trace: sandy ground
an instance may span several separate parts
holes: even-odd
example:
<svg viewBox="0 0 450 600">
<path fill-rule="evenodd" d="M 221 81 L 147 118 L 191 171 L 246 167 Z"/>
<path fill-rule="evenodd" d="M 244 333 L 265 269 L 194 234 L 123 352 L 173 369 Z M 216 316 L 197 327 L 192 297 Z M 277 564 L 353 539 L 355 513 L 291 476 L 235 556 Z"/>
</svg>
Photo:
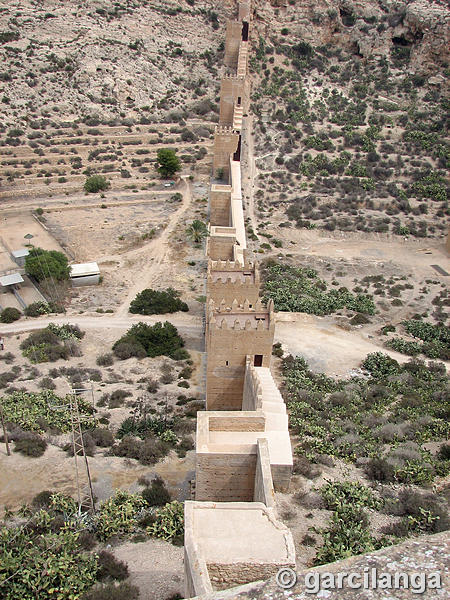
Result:
<svg viewBox="0 0 450 600">
<path fill-rule="evenodd" d="M 350 376 L 350 371 L 359 367 L 362 359 L 369 353 L 380 351 L 387 353 L 400 362 L 404 362 L 409 357 L 396 352 L 388 351 L 371 336 L 361 328 L 356 328 L 352 331 L 345 331 L 333 322 L 333 317 L 320 317 L 299 313 L 277 313 L 277 319 L 275 331 L 275 342 L 281 342 L 286 354 L 300 355 L 306 359 L 312 370 L 334 376 Z"/>
<path fill-rule="evenodd" d="M 56 490 L 76 497 L 75 472 L 74 458 L 68 456 L 66 452 L 53 445 L 49 445 L 43 456 L 31 459 L 14 452 L 8 458 L 3 444 L 0 444 L 0 472 L 2 472 L 2 485 L 0 489 L 0 505 L 2 509 L 7 506 L 15 511 L 24 503 L 29 503 L 35 495 L 44 490 Z M 185 458 L 181 459 L 173 452 L 162 461 L 154 466 L 141 465 L 137 460 L 110 456 L 104 456 L 103 452 L 97 452 L 95 456 L 88 458 L 94 493 L 99 501 L 107 499 L 117 489 L 125 489 L 132 492 L 137 492 L 143 488 L 136 482 L 141 476 L 151 480 L 157 473 L 164 479 L 171 494 L 174 499 L 183 500 L 190 498 L 190 480 L 193 476 L 195 468 L 195 452 L 189 451 Z M 87 483 L 80 466 L 81 482 Z"/>
<path fill-rule="evenodd" d="M 52 235 L 27 211 L 12 215 L 8 215 L 0 214 L 0 240 L 7 251 L 11 251 L 25 247 L 25 243 L 30 243 L 37 247 L 43 248 L 47 250 L 54 250 L 63 251 L 62 247 Z M 30 241 L 23 237 L 27 234 L 31 234 L 33 237 Z M 0 269 L 7 268 L 0 264 Z"/>
<path fill-rule="evenodd" d="M 114 549 L 115 556 L 128 564 L 130 575 L 129 581 L 139 587 L 141 592 L 139 598 L 141 600 L 163 600 L 176 594 L 183 595 L 184 590 L 183 559 L 184 551 L 182 547 L 177 547 L 165 541 L 156 539 L 151 539 L 145 542 L 126 543 Z"/>
</svg>

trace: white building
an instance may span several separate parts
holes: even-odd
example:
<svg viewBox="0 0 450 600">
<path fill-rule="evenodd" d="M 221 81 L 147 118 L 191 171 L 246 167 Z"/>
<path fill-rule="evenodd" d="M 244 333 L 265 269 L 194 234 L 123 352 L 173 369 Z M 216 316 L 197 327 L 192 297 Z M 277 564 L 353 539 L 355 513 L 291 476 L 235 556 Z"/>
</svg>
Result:
<svg viewBox="0 0 450 600">
<path fill-rule="evenodd" d="M 20 248 L 17 250 L 15 250 L 11 252 L 11 254 L 14 260 L 20 267 L 24 267 L 26 258 L 29 254 L 29 250 L 26 248 Z"/>
<path fill-rule="evenodd" d="M 75 264 L 70 266 L 70 277 L 73 286 L 80 286 L 95 285 L 99 284 L 100 276 L 100 271 L 97 262 L 89 262 L 91 263 Z"/>
</svg>

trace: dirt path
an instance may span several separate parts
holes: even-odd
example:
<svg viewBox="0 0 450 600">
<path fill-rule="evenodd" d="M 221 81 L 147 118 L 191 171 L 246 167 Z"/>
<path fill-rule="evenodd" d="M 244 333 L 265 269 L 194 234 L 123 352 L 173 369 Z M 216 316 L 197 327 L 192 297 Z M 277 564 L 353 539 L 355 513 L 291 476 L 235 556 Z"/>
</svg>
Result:
<svg viewBox="0 0 450 600">
<path fill-rule="evenodd" d="M 138 586 L 140 590 L 139 600 L 160 600 L 166 598 L 178 598 L 184 593 L 183 566 L 183 558 L 184 552 L 183 547 L 178 547 L 168 542 L 154 538 L 143 542 L 127 542 L 114 549 L 113 552 L 117 559 L 124 561 L 128 564 L 130 575 L 130 583 Z"/>
<path fill-rule="evenodd" d="M 176 313 L 167 315 L 157 315 L 150 317 L 138 315 L 134 316 L 120 316 L 100 315 L 95 317 L 91 316 L 78 316 L 80 315 L 47 317 L 35 319 L 29 318 L 10 324 L 0 326 L 0 335 L 15 333 L 20 333 L 45 328 L 49 323 L 66 324 L 76 324 L 82 329 L 115 329 L 125 331 L 135 323 L 142 322 L 153 324 L 161 320 L 170 322 L 176 326 L 182 336 L 187 340 L 193 340 L 202 337 L 202 327 L 201 318 L 184 313 Z"/>
<path fill-rule="evenodd" d="M 183 199 L 179 207 L 170 217 L 166 227 L 160 236 L 153 240 L 148 244 L 142 247 L 127 253 L 127 258 L 139 256 L 145 254 L 148 256 L 148 268 L 143 272 L 136 273 L 137 280 L 116 312 L 116 315 L 122 317 L 128 313 L 129 304 L 139 292 L 146 288 L 151 286 L 157 278 L 160 271 L 164 267 L 164 263 L 168 262 L 168 258 L 171 250 L 169 242 L 170 236 L 191 204 L 192 196 L 192 192 L 190 183 L 186 177 L 182 177 L 186 188 L 182 191 Z"/>
</svg>

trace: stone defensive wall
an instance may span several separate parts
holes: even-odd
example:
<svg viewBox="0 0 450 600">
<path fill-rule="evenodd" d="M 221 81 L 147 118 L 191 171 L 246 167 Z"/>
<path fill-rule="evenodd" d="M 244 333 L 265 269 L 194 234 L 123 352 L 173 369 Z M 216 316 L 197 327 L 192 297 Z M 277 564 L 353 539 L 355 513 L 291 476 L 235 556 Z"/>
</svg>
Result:
<svg viewBox="0 0 450 600">
<path fill-rule="evenodd" d="M 206 251 L 208 259 L 206 316 L 206 410 L 197 413 L 195 499 L 185 503 L 185 598 L 200 596 L 270 577 L 284 566 L 295 567 L 295 550 L 291 532 L 277 517 L 275 491 L 286 491 L 289 487 L 293 463 L 286 408 L 271 374 L 270 367 L 275 327 L 275 318 L 272 300 L 266 306 L 260 298 L 260 277 L 258 267 L 248 256 L 242 197 L 241 134 L 249 104 L 250 88 L 247 71 L 251 25 L 251 2 L 239 2 L 236 19 L 227 22 L 224 62 L 226 69 L 221 82 L 219 123 L 215 130 L 212 174 L 209 198 L 209 233 Z"/>
</svg>

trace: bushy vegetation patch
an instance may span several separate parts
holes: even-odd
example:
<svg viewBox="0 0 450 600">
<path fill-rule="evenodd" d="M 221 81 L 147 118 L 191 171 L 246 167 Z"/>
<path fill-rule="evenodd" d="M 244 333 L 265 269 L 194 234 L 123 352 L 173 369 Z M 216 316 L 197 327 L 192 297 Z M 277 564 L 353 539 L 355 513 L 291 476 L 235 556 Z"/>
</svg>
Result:
<svg viewBox="0 0 450 600">
<path fill-rule="evenodd" d="M 47 314 L 54 313 L 58 313 L 62 312 L 62 308 L 56 304 L 52 302 L 48 303 L 49 302 L 40 301 L 29 304 L 24 310 L 24 315 L 32 317 L 38 317 Z"/>
<path fill-rule="evenodd" d="M 371 296 L 351 293 L 348 289 L 343 287 L 329 290 L 325 281 L 319 278 L 317 272 L 313 269 L 296 267 L 274 263 L 268 263 L 264 270 L 264 281 L 263 294 L 266 302 L 271 298 L 274 302 L 276 311 L 303 312 L 318 315 L 324 315 L 331 314 L 336 311 L 345 308 L 361 313 L 374 314 L 375 310 L 375 305 Z"/>
<path fill-rule="evenodd" d="M 418 341 L 412 341 L 399 337 L 394 337 L 386 342 L 386 346 L 399 352 L 412 356 L 422 354 L 430 358 L 445 360 L 450 360 L 450 328 L 442 324 L 434 325 L 419 319 L 411 319 L 401 323 L 406 333 L 418 340 L 422 340 L 422 343 Z"/>
<path fill-rule="evenodd" d="M 76 510 L 75 502 L 59 494 L 53 494 L 50 498 L 50 506 L 46 508 L 36 508 L 34 514 L 25 525 L 0 528 L 0 584 L 2 591 L 2 598 L 9 600 L 38 598 L 44 600 L 59 598 L 63 600 L 74 600 L 91 587 L 96 580 L 98 567 L 96 557 L 84 551 L 80 544 L 80 526 L 72 517 Z"/>
<path fill-rule="evenodd" d="M 323 542 L 322 546 L 318 548 L 314 561 L 316 565 L 324 564 L 347 558 L 351 556 L 371 551 L 383 545 L 374 538 L 370 531 L 367 514 L 364 509 L 379 509 L 382 504 L 381 500 L 377 499 L 369 488 L 356 482 L 330 482 L 324 485 L 319 491 L 325 502 L 325 507 L 333 512 L 328 526 L 320 529 L 313 528 L 314 531 L 322 536 Z"/>
<path fill-rule="evenodd" d="M 134 314 L 149 315 L 171 313 L 179 311 L 188 312 L 188 305 L 179 299 L 180 293 L 172 288 L 166 290 L 161 291 L 150 289 L 146 289 L 139 293 L 130 305 L 129 311 Z"/>
<path fill-rule="evenodd" d="M 53 250 L 48 251 L 38 247 L 30 248 L 29 254 L 25 260 L 25 270 L 27 274 L 31 276 L 39 282 L 49 279 L 53 279 L 59 281 L 68 279 L 70 275 L 70 270 L 67 257 L 61 252 Z"/>
<path fill-rule="evenodd" d="M 111 185 L 109 181 L 105 177 L 101 175 L 92 175 L 86 179 L 84 186 L 85 191 L 88 193 L 96 193 L 100 191 L 104 191 L 108 189 Z"/>
<path fill-rule="evenodd" d="M 175 419 L 164 415 L 155 415 L 155 416 L 139 418 L 129 417 L 123 421 L 118 430 L 117 437 L 121 438 L 127 435 L 132 435 L 137 436 L 143 439 L 147 437 L 148 433 L 152 433 L 164 441 L 169 442 L 169 443 L 178 440 L 173 430 L 175 423 Z"/>
<path fill-rule="evenodd" d="M 183 349 L 184 345 L 184 341 L 178 333 L 177 328 L 167 321 L 163 324 L 159 322 L 152 326 L 141 322 L 134 325 L 118 340 L 113 344 L 113 351 L 116 356 L 121 359 L 125 359 L 134 356 L 141 358 L 146 356 L 153 357 L 164 355 L 172 358 L 176 360 L 181 360 L 188 357 L 188 353 Z"/>
<path fill-rule="evenodd" d="M 20 319 L 21 315 L 22 315 L 21 311 L 14 307 L 6 307 L 1 311 L 0 316 L 0 322 L 3 323 L 11 323 Z"/>
<path fill-rule="evenodd" d="M 16 391 L 1 398 L 5 422 L 17 425 L 25 430 L 39 432 L 41 433 L 49 429 L 56 430 L 62 432 L 67 432 L 71 430 L 71 426 L 70 413 L 68 409 L 61 409 L 55 410 L 56 407 L 69 404 L 69 399 L 60 397 L 50 390 L 46 390 L 38 393 Z M 92 426 L 96 421 L 92 416 L 92 406 L 82 398 L 78 398 L 79 411 L 86 417 L 90 415 Z"/>
<path fill-rule="evenodd" d="M 401 365 L 390 357 L 381 353 L 375 353 L 367 356 L 362 365 L 368 376 L 339 381 L 320 373 L 313 373 L 303 358 L 289 356 L 283 360 L 283 369 L 285 384 L 284 395 L 289 408 L 291 430 L 301 440 L 294 452 L 316 462 L 319 455 L 330 455 L 354 462 L 363 457 L 369 459 L 368 470 L 369 476 L 375 480 L 424 485 L 429 485 L 437 475 L 442 476 L 449 472 L 450 462 L 433 455 L 422 446 L 425 442 L 447 440 L 450 432 L 448 405 L 445 400 L 448 381 L 444 365 L 415 359 Z"/>
<path fill-rule="evenodd" d="M 390 54 L 380 57 L 365 55 L 362 61 L 359 51 L 328 44 L 318 45 L 300 42 L 292 32 L 304 26 L 293 16 L 289 17 L 289 27 L 281 27 L 280 33 L 257 40 L 249 63 L 257 84 L 253 88 L 251 107 L 255 117 L 256 152 L 263 165 L 257 181 L 258 210 L 262 216 L 270 216 L 273 209 L 284 209 L 289 219 L 301 228 L 386 233 L 404 236 L 439 237 L 446 235 L 445 221 L 439 220 L 449 214 L 448 202 L 449 188 L 445 177 L 450 151 L 443 124 L 447 107 L 444 86 L 431 84 L 409 64 L 411 47 L 393 43 Z M 361 38 L 378 25 L 367 21 L 362 28 L 358 16 L 349 13 L 344 16 L 334 24 L 350 28 L 357 49 Z M 318 38 L 324 25 L 320 17 L 309 25 L 318 28 Z M 382 29 L 391 29 L 392 35 L 386 35 L 394 40 L 394 25 L 379 23 Z"/>
<path fill-rule="evenodd" d="M 14 448 L 14 452 L 19 452 L 26 456 L 33 457 L 39 457 L 43 455 L 47 447 L 47 441 L 40 436 L 36 434 L 29 434 L 29 435 L 20 439 L 16 441 Z"/>
<path fill-rule="evenodd" d="M 72 356 L 80 356 L 81 352 L 79 342 L 84 335 L 77 325 L 59 325 L 51 323 L 44 329 L 32 332 L 28 337 L 21 342 L 20 346 L 23 355 L 33 363 L 49 362 L 53 362 L 59 359 L 68 359 Z"/>
<path fill-rule="evenodd" d="M 150 506 L 162 506 L 171 501 L 170 494 L 167 489 L 164 481 L 160 477 L 156 477 L 142 492 L 142 496 L 146 502 Z"/>
<path fill-rule="evenodd" d="M 154 523 L 147 528 L 147 532 L 153 536 L 168 541 L 172 541 L 179 544 L 182 540 L 184 532 L 184 505 L 176 500 L 156 510 Z"/>
<path fill-rule="evenodd" d="M 113 536 L 127 534 L 133 532 L 137 527 L 137 519 L 141 510 L 145 505 L 144 499 L 138 494 L 132 494 L 125 491 L 117 490 L 115 495 L 102 503 L 96 517 L 96 531 L 97 535 L 100 540 L 105 540 Z"/>
</svg>

